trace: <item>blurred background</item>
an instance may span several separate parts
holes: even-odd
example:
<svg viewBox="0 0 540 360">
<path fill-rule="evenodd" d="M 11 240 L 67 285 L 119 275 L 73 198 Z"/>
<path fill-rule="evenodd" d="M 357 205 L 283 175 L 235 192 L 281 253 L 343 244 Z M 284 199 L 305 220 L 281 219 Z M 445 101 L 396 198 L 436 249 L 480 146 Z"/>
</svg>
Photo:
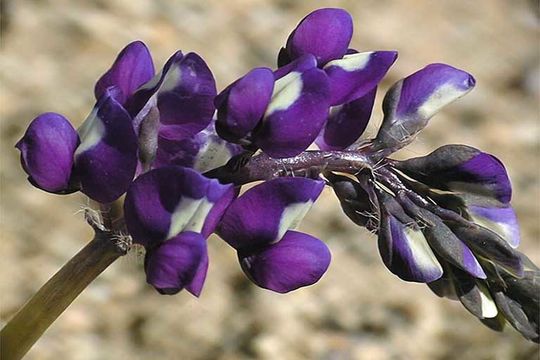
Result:
<svg viewBox="0 0 540 360">
<path fill-rule="evenodd" d="M 464 143 L 497 155 L 506 165 L 514 185 L 513 202 L 522 225 L 522 250 L 540 265 L 540 182 L 539 132 L 540 126 L 539 1 L 510 0 L 470 1 L 465 0 L 415 1 L 379 0 L 323 1 L 266 0 L 190 1 L 152 0 L 37 0 L 5 1 L 1 3 L 0 114 L 1 121 L 0 314 L 2 325 L 58 269 L 90 239 L 92 235 L 79 210 L 88 202 L 82 195 L 56 196 L 36 190 L 26 180 L 13 146 L 33 118 L 43 111 L 61 112 L 78 126 L 93 106 L 93 83 L 111 64 L 120 48 L 136 38 L 148 43 L 158 68 L 177 48 L 201 54 L 215 74 L 220 89 L 255 66 L 274 66 L 277 52 L 301 18 L 317 7 L 335 6 L 346 8 L 356 21 L 352 47 L 362 50 L 397 49 L 401 55 L 379 90 L 378 103 L 391 83 L 431 62 L 445 62 L 473 73 L 478 83 L 473 92 L 438 115 L 417 141 L 400 155 L 418 157 L 446 143 Z M 235 253 L 216 237 L 209 240 L 211 263 L 203 295 L 197 300 L 185 292 L 175 296 L 161 296 L 145 284 L 141 254 L 131 253 L 119 260 L 95 281 L 55 323 L 29 353 L 27 359 L 452 359 L 537 359 L 537 347 L 523 340 L 512 328 L 497 334 L 479 324 L 459 303 L 437 298 L 426 286 L 402 282 L 383 267 L 374 237 L 345 218 L 330 190 L 326 190 L 300 228 L 328 242 L 334 257 L 329 270 L 318 284 L 283 296 L 259 289 L 247 281 L 237 264 Z M 378 104 L 368 134 L 373 134 L 382 115 Z"/>
</svg>

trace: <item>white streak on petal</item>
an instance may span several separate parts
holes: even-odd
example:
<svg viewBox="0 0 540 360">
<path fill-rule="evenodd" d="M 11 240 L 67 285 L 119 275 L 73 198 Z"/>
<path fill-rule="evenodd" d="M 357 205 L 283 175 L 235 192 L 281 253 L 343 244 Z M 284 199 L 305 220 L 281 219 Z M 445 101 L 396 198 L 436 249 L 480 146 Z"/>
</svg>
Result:
<svg viewBox="0 0 540 360">
<path fill-rule="evenodd" d="M 276 81 L 274 87 L 270 103 L 264 116 L 265 118 L 278 111 L 287 109 L 297 101 L 301 94 L 303 85 L 301 73 L 297 72 L 292 72 Z"/>
<path fill-rule="evenodd" d="M 80 154 L 90 149 L 100 142 L 103 138 L 105 134 L 106 130 L 104 125 L 100 118 L 97 116 L 98 108 L 94 108 L 87 118 L 79 128 L 78 131 L 81 141 L 81 143 L 78 147 L 75 153 L 75 159 Z"/>
<path fill-rule="evenodd" d="M 471 217 L 473 221 L 479 225 L 484 227 L 494 232 L 508 242 L 511 247 L 516 248 L 519 244 L 520 237 L 518 227 L 515 225 L 507 223 L 496 222 L 489 219 L 485 217 L 477 215 L 470 213 Z"/>
<path fill-rule="evenodd" d="M 205 143 L 198 153 L 193 166 L 194 169 L 200 172 L 205 172 L 212 169 L 225 165 L 232 156 L 232 155 L 225 141 L 215 141 L 211 139 Z"/>
<path fill-rule="evenodd" d="M 465 90 L 457 87 L 451 84 L 445 84 L 441 86 L 426 99 L 423 104 L 419 107 L 418 112 L 422 117 L 426 118 L 430 118 L 440 110 L 440 109 L 454 101 L 468 93 L 472 88 Z"/>
<path fill-rule="evenodd" d="M 373 52 L 365 52 L 359 53 L 346 55 L 341 59 L 331 61 L 324 66 L 324 69 L 334 66 L 338 67 L 347 72 L 351 72 L 363 69 L 368 65 L 370 59 Z"/>
<path fill-rule="evenodd" d="M 477 285 L 480 291 L 481 307 L 482 314 L 483 318 L 493 318 L 497 316 L 498 312 L 497 307 L 490 294 L 487 288 L 483 283 L 477 282 Z"/>
<path fill-rule="evenodd" d="M 152 89 L 158 84 L 160 80 L 162 75 L 162 71 L 159 72 L 159 73 L 155 75 L 152 79 L 138 88 L 137 91 L 140 90 L 147 90 Z"/>
<path fill-rule="evenodd" d="M 200 232 L 204 224 L 204 222 L 213 204 L 208 202 L 206 198 L 194 199 L 186 197 L 183 197 L 176 207 L 171 217 L 171 222 L 168 234 L 167 239 L 173 238 L 183 231 L 189 231 Z"/>
<path fill-rule="evenodd" d="M 442 277 L 443 271 L 442 267 L 433 252 L 429 246 L 425 237 L 420 230 L 416 230 L 410 227 L 407 227 L 404 232 L 410 250 L 415 263 L 420 269 L 432 272 L 437 271 Z"/>
<path fill-rule="evenodd" d="M 161 92 L 166 92 L 172 90 L 177 87 L 180 83 L 182 75 L 180 67 L 177 63 L 175 66 L 173 66 L 168 70 L 162 83 L 159 90 Z"/>
<path fill-rule="evenodd" d="M 183 230 L 184 231 L 191 231 L 200 233 L 202 229 L 208 215 L 215 203 L 210 202 L 204 198 L 203 198 L 197 210 L 193 215 L 189 222 Z"/>
<path fill-rule="evenodd" d="M 288 230 L 295 229 L 304 217 L 309 210 L 313 204 L 313 201 L 306 201 L 308 202 L 296 203 L 292 204 L 286 207 L 283 212 L 279 223 L 278 234 L 274 242 L 278 242 L 284 235 Z"/>
</svg>

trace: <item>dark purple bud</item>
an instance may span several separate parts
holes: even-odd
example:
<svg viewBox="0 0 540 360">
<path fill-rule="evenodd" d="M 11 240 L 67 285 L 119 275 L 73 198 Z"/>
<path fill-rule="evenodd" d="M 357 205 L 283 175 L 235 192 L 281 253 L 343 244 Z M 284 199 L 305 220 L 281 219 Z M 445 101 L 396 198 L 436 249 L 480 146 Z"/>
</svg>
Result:
<svg viewBox="0 0 540 360">
<path fill-rule="evenodd" d="M 237 250 L 262 246 L 280 241 L 287 231 L 296 227 L 321 193 L 324 187 L 324 182 L 305 178 L 284 177 L 267 181 L 250 189 L 232 203 L 225 213 L 217 232 L 224 240 Z"/>
<path fill-rule="evenodd" d="M 494 204 L 490 206 L 484 203 L 478 206 L 479 201 L 484 199 L 478 197 L 473 200 L 469 197 L 466 197 L 467 211 L 472 220 L 476 223 L 492 231 L 508 242 L 508 243 L 512 248 L 516 248 L 520 242 L 520 233 L 518 220 L 514 210 L 508 205 L 502 206 L 499 204 Z"/>
<path fill-rule="evenodd" d="M 454 234 L 460 239 L 476 254 L 495 263 L 516 276 L 523 276 L 523 265 L 519 253 L 512 248 L 506 241 L 495 233 L 481 226 L 472 224 L 468 227 L 455 224 L 450 226 Z"/>
<path fill-rule="evenodd" d="M 423 233 L 417 223 L 406 215 L 400 205 L 391 197 L 381 192 L 379 200 L 381 204 L 381 213 L 380 226 L 378 236 L 378 247 L 383 261 L 390 271 L 406 281 L 419 282 L 432 282 L 440 278 L 443 274 L 443 269 L 437 258 L 431 249 Z"/>
<path fill-rule="evenodd" d="M 499 310 L 510 324 L 527 339 L 538 343 L 540 341 L 539 316 L 538 309 L 540 305 L 536 304 L 535 308 L 528 308 L 526 313 L 525 309 L 518 299 L 516 299 L 506 293 L 501 289 L 496 289 L 491 292 Z"/>
<path fill-rule="evenodd" d="M 64 193 L 70 191 L 70 181 L 74 159 L 74 154 L 79 142 L 79 138 L 76 131 L 68 120 L 60 114 L 52 113 L 45 113 L 40 115 L 31 122 L 23 137 L 19 140 L 15 146 L 20 152 L 20 158 L 23 169 L 29 175 L 28 180 L 35 186 L 49 192 L 56 193 Z"/>
<path fill-rule="evenodd" d="M 472 147 L 461 145 L 447 145 L 439 148 L 426 156 L 414 158 L 393 164 L 397 169 L 427 185 L 443 190 L 448 190 L 460 193 L 468 193 L 495 198 L 504 205 L 511 201 L 511 184 L 505 168 L 501 161 L 492 155 L 480 151 Z"/>
<path fill-rule="evenodd" d="M 293 231 L 288 231 L 278 243 L 272 244 L 252 252 L 239 252 L 239 260 L 243 270 L 250 279 L 260 287 L 280 293 L 286 293 L 302 287 L 311 285 L 317 282 L 327 270 L 331 260 L 331 253 L 322 241 L 307 234 Z"/>
<path fill-rule="evenodd" d="M 173 166 L 152 170 L 140 176 L 135 180 L 127 193 L 124 205 L 124 209 L 126 225 L 135 242 L 148 247 L 153 247 L 185 231 L 191 231 L 200 233 L 205 229 L 203 236 L 207 236 L 214 230 L 204 226 L 214 205 L 224 196 L 228 196 L 231 185 L 222 185 L 216 180 L 209 179 L 191 169 Z"/>
<path fill-rule="evenodd" d="M 395 151 L 409 144 L 414 138 L 416 134 L 426 126 L 430 118 L 436 114 L 439 110 L 471 91 L 475 84 L 474 78 L 468 73 L 445 64 L 432 64 L 397 82 L 387 93 L 383 103 L 384 117 L 383 122 L 376 138 L 375 145 L 380 148 Z"/>
<path fill-rule="evenodd" d="M 286 48 L 290 58 L 293 60 L 305 54 L 313 54 L 321 66 L 334 59 L 339 59 L 346 53 L 352 37 L 353 29 L 352 17 L 344 9 L 330 8 L 322 8 L 314 11 L 306 16 L 297 26 L 288 38 Z"/>
<path fill-rule="evenodd" d="M 329 111 L 329 91 L 328 78 L 324 72 L 315 67 L 302 73 L 293 71 L 275 82 L 272 98 L 259 128 L 254 135 L 254 143 L 271 157 L 280 158 L 296 156 L 310 146 L 314 141 L 324 125 Z"/>
<path fill-rule="evenodd" d="M 422 230 L 431 248 L 440 256 L 445 260 L 457 267 L 465 271 L 476 278 L 485 279 L 486 275 L 480 264 L 472 252 L 443 222 L 439 217 L 424 209 L 417 207 L 409 201 L 400 199 L 401 203 L 406 207 L 406 211 L 410 214 L 414 213 L 423 223 Z"/>
<path fill-rule="evenodd" d="M 485 282 L 477 279 L 458 269 L 454 268 L 450 270 L 450 277 L 452 278 L 457 295 L 460 301 L 466 309 L 479 319 L 492 318 L 496 317 L 498 313 L 497 307 Z"/>
<path fill-rule="evenodd" d="M 97 82 L 94 89 L 96 100 L 102 97 L 108 87 L 114 86 L 118 87 L 121 91 L 119 102 L 123 104 L 137 89 L 154 77 L 155 70 L 150 52 L 144 43 L 140 41 L 134 41 L 126 46 L 118 55 L 115 61 L 111 67 Z"/>
<path fill-rule="evenodd" d="M 137 153 L 138 147 L 136 135 L 132 125 L 132 120 L 128 113 L 118 101 L 121 92 L 116 88 L 111 88 L 106 90 L 88 117 L 78 130 L 81 142 L 75 153 L 75 169 L 77 178 L 80 183 L 82 192 L 94 200 L 103 203 L 112 202 L 126 192 L 134 177 L 137 164 Z"/>
<path fill-rule="evenodd" d="M 346 103 L 361 98 L 377 86 L 397 58 L 397 51 L 375 51 L 373 52 L 368 52 L 346 55 L 341 59 L 331 61 L 324 66 L 324 71 L 328 74 L 331 93 L 331 99 L 330 103 L 332 106 Z"/>
<path fill-rule="evenodd" d="M 326 176 L 339 200 L 343 211 L 355 224 L 365 227 L 372 232 L 378 230 L 378 224 L 380 216 L 378 200 L 374 193 L 370 195 L 368 192 L 372 188 L 368 185 L 367 181 L 363 184 L 345 176 L 330 173 Z"/>
<path fill-rule="evenodd" d="M 274 76 L 272 70 L 268 68 L 255 68 L 225 89 L 224 91 L 217 96 L 214 102 L 217 109 L 218 109 L 216 127 L 219 135 L 226 140 L 233 142 L 237 142 L 247 136 L 257 125 L 262 118 L 270 102 L 274 86 Z"/>
<path fill-rule="evenodd" d="M 344 150 L 358 140 L 363 133 L 369 123 L 376 94 L 377 88 L 375 87 L 365 95 L 357 99 L 345 104 L 331 108 L 329 117 L 323 129 L 316 140 L 316 143 L 320 149 L 325 151 L 336 150 Z"/>
<path fill-rule="evenodd" d="M 199 233 L 187 231 L 180 234 L 166 241 L 159 246 L 148 250 L 145 260 L 145 269 L 148 283 L 152 285 L 156 290 L 162 294 L 172 295 L 177 293 L 192 283 L 194 279 L 198 269 L 206 255 L 206 240 Z"/>
</svg>

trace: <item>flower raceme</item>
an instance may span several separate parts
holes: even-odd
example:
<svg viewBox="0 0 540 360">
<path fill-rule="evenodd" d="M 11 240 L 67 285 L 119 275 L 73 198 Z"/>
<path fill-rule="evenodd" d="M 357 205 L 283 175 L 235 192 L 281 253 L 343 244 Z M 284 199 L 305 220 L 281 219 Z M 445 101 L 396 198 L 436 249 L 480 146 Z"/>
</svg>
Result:
<svg viewBox="0 0 540 360">
<path fill-rule="evenodd" d="M 517 250 L 520 240 L 517 218 L 511 206 L 511 184 L 503 164 L 492 155 L 465 145 L 445 145 L 425 156 L 399 161 L 388 156 L 411 143 L 437 112 L 473 89 L 476 80 L 465 71 L 443 64 L 430 64 L 394 84 L 383 98 L 383 123 L 374 139 L 360 139 L 370 119 L 379 83 L 397 58 L 397 52 L 387 50 L 360 52 L 349 47 L 353 32 L 353 19 L 344 9 L 318 9 L 301 20 L 278 55 L 278 68 L 256 67 L 218 93 L 212 73 L 198 54 L 176 52 L 156 75 L 150 52 L 140 40 L 127 45 L 95 86 L 96 106 L 77 131 L 61 114 L 45 113 L 34 119 L 17 146 L 21 153 L 21 163 L 32 185 L 59 195 L 80 191 L 98 203 L 123 202 L 123 221 L 111 232 L 128 232 L 134 243 L 144 246 L 146 281 L 163 294 L 175 294 L 183 289 L 200 296 L 209 264 L 206 239 L 215 232 L 236 251 L 241 268 L 250 280 L 262 288 L 284 293 L 316 283 L 326 272 L 332 256 L 323 241 L 294 229 L 327 185 L 333 189 L 347 218 L 377 235 L 379 252 L 385 266 L 402 280 L 425 283 L 438 295 L 460 300 L 466 309 L 492 329 L 501 330 L 506 321 L 528 339 L 538 342 L 539 269 Z M 241 185 L 258 180 L 264 180 L 242 193 Z M 305 150 L 316 145 L 320 151 Z"/>
</svg>

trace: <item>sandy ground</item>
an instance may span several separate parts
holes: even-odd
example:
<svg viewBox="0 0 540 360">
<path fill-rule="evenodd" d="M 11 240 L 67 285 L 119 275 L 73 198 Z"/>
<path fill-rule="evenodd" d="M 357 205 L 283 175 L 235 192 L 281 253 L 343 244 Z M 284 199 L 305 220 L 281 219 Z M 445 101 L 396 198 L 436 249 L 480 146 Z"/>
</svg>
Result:
<svg viewBox="0 0 540 360">
<path fill-rule="evenodd" d="M 431 62 L 445 62 L 467 70 L 477 77 L 477 87 L 471 94 L 436 117 L 415 144 L 402 153 L 402 157 L 420 155 L 446 143 L 465 143 L 495 154 L 506 164 L 514 185 L 513 203 L 521 220 L 523 236 L 522 249 L 540 264 L 539 102 L 539 31 L 538 2 L 517 0 L 441 1 L 416 0 L 296 1 L 231 0 L 191 1 L 142 0 L 46 1 L 2 1 L 2 38 L 0 50 L 1 128 L 0 317 L 4 323 L 38 288 L 90 238 L 91 233 L 78 210 L 88 202 L 82 195 L 56 196 L 31 188 L 18 164 L 18 154 L 13 147 L 32 118 L 43 111 L 59 111 L 79 125 L 93 105 L 93 84 L 127 42 L 140 38 L 149 45 L 159 65 L 175 50 L 195 51 L 204 56 L 222 88 L 254 66 L 274 66 L 276 53 L 295 24 L 314 7 L 339 6 L 347 8 L 354 16 L 356 29 L 353 44 L 358 49 L 397 49 L 401 54 L 382 87 Z M 538 348 L 520 338 L 512 329 L 497 334 L 484 327 L 457 303 L 435 297 L 425 286 L 405 283 L 388 272 L 380 261 L 374 237 L 346 220 L 331 193 L 327 189 L 300 228 L 327 241 L 334 255 L 330 270 L 317 285 L 286 295 L 276 295 L 249 284 L 237 265 L 234 253 L 217 238 L 210 238 L 211 266 L 204 292 L 198 301 L 185 292 L 173 297 L 160 296 L 145 284 L 140 255 L 130 254 L 111 266 L 60 318 L 30 352 L 27 359 L 393 359 L 536 359 Z M 382 114 L 378 106 L 373 116 L 373 124 L 379 123 Z"/>
</svg>

